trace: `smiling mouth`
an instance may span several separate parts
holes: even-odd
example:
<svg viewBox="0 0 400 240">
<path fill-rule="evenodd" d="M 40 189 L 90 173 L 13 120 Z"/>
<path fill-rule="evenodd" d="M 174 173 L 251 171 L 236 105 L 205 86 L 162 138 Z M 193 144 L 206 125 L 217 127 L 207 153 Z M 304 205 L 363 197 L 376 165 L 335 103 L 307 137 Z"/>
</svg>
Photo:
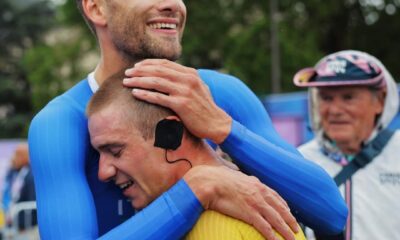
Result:
<svg viewBox="0 0 400 240">
<path fill-rule="evenodd" d="M 149 24 L 149 27 L 153 29 L 172 30 L 176 30 L 177 28 L 177 24 L 173 23 L 151 23 L 153 24 Z"/>
<path fill-rule="evenodd" d="M 118 184 L 119 188 L 123 191 L 124 191 L 134 184 L 134 181 L 130 180 L 126 182 L 121 184 Z"/>
</svg>

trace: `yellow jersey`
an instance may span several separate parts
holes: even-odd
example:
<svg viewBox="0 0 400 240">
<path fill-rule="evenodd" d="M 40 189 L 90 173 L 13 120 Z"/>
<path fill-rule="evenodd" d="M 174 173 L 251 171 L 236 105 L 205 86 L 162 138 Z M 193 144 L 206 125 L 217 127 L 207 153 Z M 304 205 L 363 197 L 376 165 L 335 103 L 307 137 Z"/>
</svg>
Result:
<svg viewBox="0 0 400 240">
<path fill-rule="evenodd" d="M 191 231 L 187 235 L 184 239 L 189 240 L 253 240 L 264 240 L 265 238 L 252 226 L 244 222 L 219 213 L 214 211 L 205 211 L 201 216 Z M 301 231 L 294 235 L 296 240 L 306 240 L 306 239 L 302 231 Z M 279 239 L 284 239 L 277 233 L 276 233 Z"/>
</svg>

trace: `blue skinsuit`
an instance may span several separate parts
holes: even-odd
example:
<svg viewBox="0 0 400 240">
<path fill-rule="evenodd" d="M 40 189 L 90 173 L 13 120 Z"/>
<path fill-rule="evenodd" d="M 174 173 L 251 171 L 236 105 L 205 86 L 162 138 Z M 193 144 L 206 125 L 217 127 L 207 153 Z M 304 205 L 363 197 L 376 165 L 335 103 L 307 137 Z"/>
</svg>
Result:
<svg viewBox="0 0 400 240">
<path fill-rule="evenodd" d="M 143 210 L 134 215 L 131 205 L 112 182 L 104 183 L 97 179 L 98 165 L 98 153 L 91 147 L 85 113 L 86 106 L 93 93 L 86 78 L 65 93 L 51 101 L 32 121 L 29 132 L 29 140 L 32 169 L 35 177 L 40 232 L 42 239 L 96 239 L 101 235 L 100 239 L 177 239 L 184 235 L 194 224 L 204 209 L 184 180 L 180 181 Z M 278 192 L 288 203 L 297 219 L 319 232 L 330 233 L 342 231 L 347 215 L 347 208 L 333 181 L 320 167 L 304 159 L 295 148 L 282 140 L 274 129 L 270 119 L 258 98 L 239 80 L 231 76 L 208 70 L 199 70 L 200 76 L 209 87 L 215 102 L 234 118 L 231 133 L 221 146 L 235 161 L 244 172 L 256 176 L 263 182 Z"/>
</svg>

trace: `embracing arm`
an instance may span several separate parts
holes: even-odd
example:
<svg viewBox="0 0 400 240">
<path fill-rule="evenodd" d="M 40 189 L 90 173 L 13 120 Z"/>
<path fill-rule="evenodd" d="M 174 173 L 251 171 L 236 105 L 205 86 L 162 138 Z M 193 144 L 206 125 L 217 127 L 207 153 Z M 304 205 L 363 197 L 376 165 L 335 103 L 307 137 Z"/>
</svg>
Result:
<svg viewBox="0 0 400 240">
<path fill-rule="evenodd" d="M 347 215 L 347 209 L 334 182 L 323 169 L 303 158 L 294 147 L 283 141 L 275 131 L 265 110 L 255 95 L 242 83 L 238 79 L 211 71 L 199 71 L 167 60 L 152 59 L 142 61 L 126 71 L 127 78 L 123 81 L 126 86 L 134 87 L 133 95 L 140 99 L 167 107 L 175 111 L 182 120 L 190 132 L 201 138 L 207 138 L 219 144 L 234 158 L 243 170 L 258 177 L 266 184 L 272 187 L 288 201 L 292 210 L 297 216 L 299 220 L 319 231 L 328 233 L 340 231 L 344 226 Z M 149 91 L 144 89 L 154 89 L 159 92 Z M 213 94 L 214 101 L 210 94 L 210 89 Z M 204 85 L 202 78 L 209 86 Z M 223 110 L 230 114 L 232 118 L 227 114 Z"/>
<path fill-rule="evenodd" d="M 91 193 L 88 184 L 86 180 L 84 167 L 88 141 L 84 119 L 73 117 L 76 113 L 71 111 L 69 116 L 58 109 L 60 107 L 47 106 L 32 121 L 29 131 L 29 144 L 31 164 L 34 177 L 38 212 L 38 218 L 40 234 L 42 239 L 95 239 L 97 235 L 97 226 L 96 213 Z"/>
<path fill-rule="evenodd" d="M 233 119 L 230 133 L 221 146 L 223 150 L 229 154 L 243 171 L 255 175 L 263 182 L 278 192 L 288 203 L 298 220 L 320 232 L 335 233 L 343 229 L 347 215 L 347 208 L 334 182 L 324 170 L 312 162 L 305 160 L 295 148 L 283 140 L 274 129 L 272 123 L 258 98 L 240 81 L 232 77 L 226 77 L 215 81 L 209 85 L 219 94 L 215 96 L 215 101 L 231 115 Z"/>
<path fill-rule="evenodd" d="M 48 106 L 35 117 L 30 126 L 29 139 L 31 163 L 35 181 L 37 199 L 38 215 L 40 234 L 42 239 L 95 239 L 99 236 L 94 200 L 85 175 L 85 163 L 90 142 L 88 138 L 87 125 L 84 115 L 73 110 L 67 113 L 59 106 Z M 184 181 L 180 181 L 172 188 L 161 196 L 141 212 L 102 236 L 101 239 L 131 239 L 139 236 L 143 239 L 157 237 L 157 239 L 182 236 L 193 226 L 203 209 L 201 205 L 194 194 Z"/>
</svg>

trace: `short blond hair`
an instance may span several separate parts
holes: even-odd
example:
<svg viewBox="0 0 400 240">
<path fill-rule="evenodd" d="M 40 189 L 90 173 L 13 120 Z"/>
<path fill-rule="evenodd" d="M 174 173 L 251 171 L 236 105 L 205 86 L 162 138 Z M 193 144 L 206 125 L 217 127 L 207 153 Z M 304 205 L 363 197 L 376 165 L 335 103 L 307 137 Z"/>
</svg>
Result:
<svg viewBox="0 0 400 240">
<path fill-rule="evenodd" d="M 152 138 L 154 135 L 156 124 L 161 120 L 167 117 L 167 116 L 176 115 L 174 112 L 167 108 L 139 100 L 132 96 L 131 89 L 123 86 L 122 81 L 125 76 L 124 71 L 121 71 L 107 78 L 98 90 L 92 97 L 89 102 L 86 111 L 87 118 L 89 118 L 95 113 L 109 107 L 114 107 L 116 111 L 122 111 L 124 117 L 130 125 L 140 131 L 145 139 Z"/>
</svg>

